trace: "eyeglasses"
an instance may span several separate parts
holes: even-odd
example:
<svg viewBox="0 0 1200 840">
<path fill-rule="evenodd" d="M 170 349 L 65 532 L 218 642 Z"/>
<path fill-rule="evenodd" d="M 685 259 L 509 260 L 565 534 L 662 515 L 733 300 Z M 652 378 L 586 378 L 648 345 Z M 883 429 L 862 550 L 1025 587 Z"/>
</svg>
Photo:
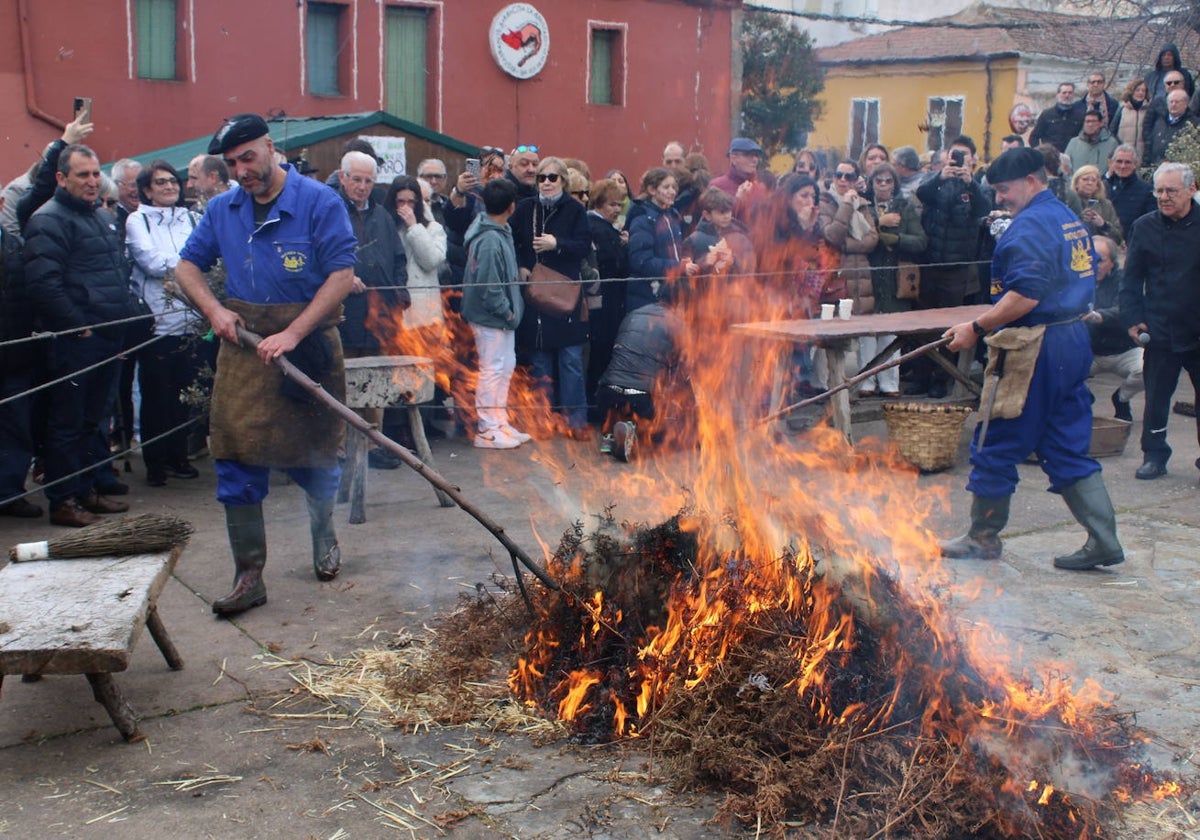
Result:
<svg viewBox="0 0 1200 840">
<path fill-rule="evenodd" d="M 159 177 L 153 178 L 152 183 L 156 186 L 174 185 L 179 183 L 177 178 L 170 176 L 165 176 L 163 177 Z"/>
<path fill-rule="evenodd" d="M 1103 84 L 1105 79 L 1099 78 L 1096 79 L 1089 79 L 1087 83 L 1090 85 L 1093 84 Z"/>
<path fill-rule="evenodd" d="M 536 175 L 536 180 L 538 183 L 547 182 L 554 183 L 558 181 L 560 177 L 559 173 L 551 172 L 541 173 Z"/>
<path fill-rule="evenodd" d="M 444 173 L 419 173 L 418 177 L 422 179 L 431 180 L 444 180 L 448 176 Z"/>
<path fill-rule="evenodd" d="M 890 177 L 878 177 L 873 179 L 874 183 L 884 185 L 894 184 L 894 179 Z"/>
<path fill-rule="evenodd" d="M 857 174 L 853 172 L 836 171 L 834 174 L 834 177 L 839 180 L 852 180 L 857 178 Z"/>
<path fill-rule="evenodd" d="M 1173 197 L 1183 193 L 1183 188 L 1161 187 L 1154 190 L 1155 195 Z"/>
<path fill-rule="evenodd" d="M 114 199 L 106 199 L 104 202 L 104 206 L 109 209 L 112 209 L 118 206 L 120 200 Z"/>
<path fill-rule="evenodd" d="M 539 154 L 539 147 L 535 145 L 519 145 L 514 149 L 513 154 L 524 154 L 526 153 Z"/>
</svg>

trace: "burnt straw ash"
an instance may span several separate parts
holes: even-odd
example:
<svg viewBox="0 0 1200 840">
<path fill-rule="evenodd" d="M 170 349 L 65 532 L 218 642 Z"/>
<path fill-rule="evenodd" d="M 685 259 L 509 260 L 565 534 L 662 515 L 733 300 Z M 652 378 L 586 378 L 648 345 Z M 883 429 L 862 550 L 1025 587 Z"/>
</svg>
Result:
<svg viewBox="0 0 1200 840">
<path fill-rule="evenodd" d="M 589 534 L 579 524 L 566 532 L 548 567 L 563 591 L 534 590 L 535 615 L 510 684 L 518 696 L 551 717 L 566 718 L 576 741 L 597 744 L 635 735 L 651 744 L 657 769 L 683 786 L 717 790 L 726 795 L 717 817 L 728 825 L 752 825 L 779 837 L 802 826 L 823 836 L 953 838 L 1112 838 L 1124 802 L 1147 799 L 1166 779 L 1146 769 L 1140 757 L 1146 739 L 1128 716 L 1105 704 L 1070 704 L 1071 694 L 1012 677 L 1018 695 L 1048 700 L 1023 712 L 1012 706 L 1013 686 L 993 685 L 973 666 L 961 643 L 883 573 L 835 586 L 815 548 L 791 549 L 771 562 L 769 571 L 734 550 L 706 551 L 692 512 L 685 511 L 656 526 L 619 525 L 607 517 Z M 683 628 L 674 643 L 661 642 L 671 626 Z"/>
</svg>

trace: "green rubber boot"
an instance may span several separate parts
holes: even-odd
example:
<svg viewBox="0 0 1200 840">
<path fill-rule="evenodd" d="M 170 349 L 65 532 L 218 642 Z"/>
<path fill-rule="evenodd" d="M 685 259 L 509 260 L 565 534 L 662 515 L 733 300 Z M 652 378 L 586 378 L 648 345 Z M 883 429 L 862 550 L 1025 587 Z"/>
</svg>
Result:
<svg viewBox="0 0 1200 840">
<path fill-rule="evenodd" d="M 1125 560 L 1124 553 L 1116 532 L 1116 520 L 1115 513 L 1100 471 L 1064 489 L 1062 495 L 1074 517 L 1087 531 L 1089 536 L 1084 546 L 1072 554 L 1055 557 L 1053 563 L 1055 567 L 1070 570 L 1086 570 L 1101 566 L 1117 565 Z"/>
<path fill-rule="evenodd" d="M 317 579 L 323 581 L 332 581 L 340 571 L 341 556 L 333 523 L 334 499 L 318 500 L 308 494 L 307 501 L 312 539 L 313 559 L 313 566 Z"/>
<path fill-rule="evenodd" d="M 215 614 L 224 616 L 236 614 L 266 603 L 267 597 L 262 575 L 266 557 L 266 536 L 261 503 L 251 505 L 225 506 L 227 530 L 236 570 L 233 588 L 229 594 L 214 601 L 211 608 Z"/>
<path fill-rule="evenodd" d="M 1002 542 L 998 535 L 1006 525 L 1009 517 L 1011 496 L 992 498 L 975 496 L 972 503 L 971 514 L 971 525 L 967 534 L 956 538 L 939 542 L 942 556 L 951 559 L 978 559 L 989 560 L 1000 559 L 1002 552 Z"/>
</svg>

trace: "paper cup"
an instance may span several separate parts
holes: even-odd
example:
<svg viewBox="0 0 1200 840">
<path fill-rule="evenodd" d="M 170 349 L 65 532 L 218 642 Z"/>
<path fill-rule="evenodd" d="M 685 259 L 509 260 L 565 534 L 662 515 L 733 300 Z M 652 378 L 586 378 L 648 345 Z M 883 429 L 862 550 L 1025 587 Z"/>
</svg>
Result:
<svg viewBox="0 0 1200 840">
<path fill-rule="evenodd" d="M 821 304 L 821 314 L 820 316 L 822 320 L 832 320 L 834 317 L 835 304 Z"/>
<path fill-rule="evenodd" d="M 848 319 L 851 317 L 853 301 L 852 299 L 840 299 L 838 305 L 838 316 L 842 319 Z"/>
</svg>

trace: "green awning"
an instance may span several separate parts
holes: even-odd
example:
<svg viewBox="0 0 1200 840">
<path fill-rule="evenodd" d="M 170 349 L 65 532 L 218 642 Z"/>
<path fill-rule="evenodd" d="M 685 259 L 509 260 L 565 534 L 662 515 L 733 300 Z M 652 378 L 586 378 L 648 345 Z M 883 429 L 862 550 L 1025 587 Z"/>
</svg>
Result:
<svg viewBox="0 0 1200 840">
<path fill-rule="evenodd" d="M 478 157 L 479 148 L 382 111 L 375 111 L 346 115 L 307 117 L 282 117 L 269 119 L 270 135 L 277 149 L 287 154 L 334 137 L 367 133 L 375 126 L 384 125 L 402 132 L 406 135 L 418 137 L 469 157 Z M 184 171 L 195 156 L 206 153 L 211 133 L 178 144 L 132 156 L 133 159 L 145 165 L 154 160 L 163 159 L 180 171 Z"/>
</svg>

